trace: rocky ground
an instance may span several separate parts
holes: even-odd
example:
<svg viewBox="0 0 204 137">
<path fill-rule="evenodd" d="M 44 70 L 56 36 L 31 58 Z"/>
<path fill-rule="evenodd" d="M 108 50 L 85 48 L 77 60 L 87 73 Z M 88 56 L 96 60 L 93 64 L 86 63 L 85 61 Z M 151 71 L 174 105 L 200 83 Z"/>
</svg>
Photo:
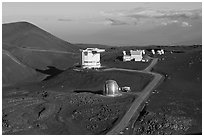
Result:
<svg viewBox="0 0 204 137">
<path fill-rule="evenodd" d="M 133 132 L 133 134 L 138 134 L 136 135 L 145 134 L 166 135 L 164 134 L 168 135 L 175 134 L 175 135 L 180 134 L 186 134 L 190 127 L 192 127 L 194 121 L 190 117 L 180 116 L 174 116 L 170 114 L 159 112 L 158 113 L 152 112 L 145 112 L 145 114 L 137 120 L 134 125 L 135 126 Z"/>
<path fill-rule="evenodd" d="M 160 60 L 153 70 L 165 76 L 165 79 L 163 83 L 153 91 L 153 93 L 147 102 L 146 108 L 140 113 L 139 119 L 133 118 L 133 122 L 120 134 L 157 134 L 161 135 L 165 134 L 169 135 L 172 134 L 177 135 L 192 134 L 202 134 L 202 71 L 202 54 L 201 47 L 197 47 L 189 49 L 184 50 L 180 47 L 179 52 L 171 53 L 167 53 L 163 56 L 160 56 Z"/>
<path fill-rule="evenodd" d="M 24 92 L 20 95 L 13 97 L 7 97 L 3 99 L 2 120 L 2 133 L 5 134 L 55 134 L 104 134 L 115 124 L 120 120 L 134 99 L 134 96 L 129 94 L 113 98 L 95 94 L 89 93 L 69 93 L 50 91 L 37 91 L 39 92 L 26 93 Z"/>
</svg>

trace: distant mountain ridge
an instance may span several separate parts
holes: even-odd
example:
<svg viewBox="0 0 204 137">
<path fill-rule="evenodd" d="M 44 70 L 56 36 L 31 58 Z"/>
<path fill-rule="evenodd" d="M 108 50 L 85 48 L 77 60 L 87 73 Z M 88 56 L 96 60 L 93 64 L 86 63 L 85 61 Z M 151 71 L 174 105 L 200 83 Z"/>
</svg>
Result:
<svg viewBox="0 0 204 137">
<path fill-rule="evenodd" d="M 76 43 L 75 45 L 80 48 L 83 49 L 91 47 L 96 48 L 106 48 L 104 49 L 114 47 L 114 46 L 105 45 L 99 44 L 86 44 L 80 43 Z"/>
<path fill-rule="evenodd" d="M 65 41 L 58 38 L 49 33 L 34 25 L 30 23 L 26 22 L 18 22 L 14 23 L 2 24 L 2 37 L 3 43 L 8 43 L 14 46 L 25 47 L 30 47 L 44 49 L 49 49 L 56 50 L 73 52 L 77 52 L 79 48 L 77 46 Z"/>
</svg>

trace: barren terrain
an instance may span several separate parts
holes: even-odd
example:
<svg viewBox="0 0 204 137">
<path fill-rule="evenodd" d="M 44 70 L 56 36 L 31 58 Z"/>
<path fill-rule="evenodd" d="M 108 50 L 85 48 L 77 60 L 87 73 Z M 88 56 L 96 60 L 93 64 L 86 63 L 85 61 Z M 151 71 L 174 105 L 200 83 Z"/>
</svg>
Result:
<svg viewBox="0 0 204 137">
<path fill-rule="evenodd" d="M 72 44 L 64 41 L 56 37 L 32 24 L 25 22 L 5 24 L 2 25 L 3 32 L 3 45 L 2 68 L 3 72 L 2 103 L 2 130 L 3 134 L 35 134 L 58 135 L 62 134 L 66 135 L 73 134 L 112 134 L 110 131 L 118 131 L 113 134 L 201 134 L 202 132 L 202 94 L 202 46 L 198 45 L 186 46 L 155 46 L 157 45 L 142 47 L 138 46 L 126 47 L 111 47 L 104 45 L 91 44 L 90 46 L 96 47 L 105 48 L 106 52 L 101 54 L 101 60 L 102 68 L 95 70 L 81 69 L 79 64 L 80 60 L 80 53 L 78 49 L 88 47 L 89 44 Z M 131 87 L 131 92 L 123 92 L 122 96 L 112 97 L 103 96 L 103 87 L 105 80 L 115 79 L 120 87 L 127 86 Z M 145 63 L 141 62 L 122 62 L 122 51 L 131 49 L 145 49 L 150 61 Z M 151 55 L 151 49 L 165 49 L 165 55 Z M 161 76 L 165 81 L 160 81 Z"/>
</svg>

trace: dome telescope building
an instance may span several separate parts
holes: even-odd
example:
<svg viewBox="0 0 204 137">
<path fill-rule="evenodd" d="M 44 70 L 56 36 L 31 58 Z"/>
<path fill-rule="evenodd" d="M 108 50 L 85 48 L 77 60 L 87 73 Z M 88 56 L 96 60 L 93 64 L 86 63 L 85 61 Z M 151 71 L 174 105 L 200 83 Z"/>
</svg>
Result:
<svg viewBox="0 0 204 137">
<path fill-rule="evenodd" d="M 119 86 L 118 85 L 116 81 L 112 80 L 107 80 L 105 83 L 104 87 L 103 94 L 107 96 L 117 96 L 121 95 Z"/>
</svg>

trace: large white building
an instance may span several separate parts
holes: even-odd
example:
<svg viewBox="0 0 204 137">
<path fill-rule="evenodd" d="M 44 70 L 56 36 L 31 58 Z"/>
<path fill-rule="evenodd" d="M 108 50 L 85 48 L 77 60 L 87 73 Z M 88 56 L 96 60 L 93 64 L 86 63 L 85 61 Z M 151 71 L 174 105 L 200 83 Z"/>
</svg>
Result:
<svg viewBox="0 0 204 137">
<path fill-rule="evenodd" d="M 143 54 L 145 54 L 145 51 L 143 50 L 130 50 L 130 55 L 127 55 L 126 51 L 123 51 L 123 61 L 132 61 L 130 60 L 138 61 L 142 61 L 143 57 Z"/>
<path fill-rule="evenodd" d="M 82 51 L 81 62 L 83 68 L 99 68 L 101 67 L 100 58 L 100 53 L 105 51 L 104 49 L 92 48 L 88 48 L 84 50 L 80 50 Z"/>
</svg>

